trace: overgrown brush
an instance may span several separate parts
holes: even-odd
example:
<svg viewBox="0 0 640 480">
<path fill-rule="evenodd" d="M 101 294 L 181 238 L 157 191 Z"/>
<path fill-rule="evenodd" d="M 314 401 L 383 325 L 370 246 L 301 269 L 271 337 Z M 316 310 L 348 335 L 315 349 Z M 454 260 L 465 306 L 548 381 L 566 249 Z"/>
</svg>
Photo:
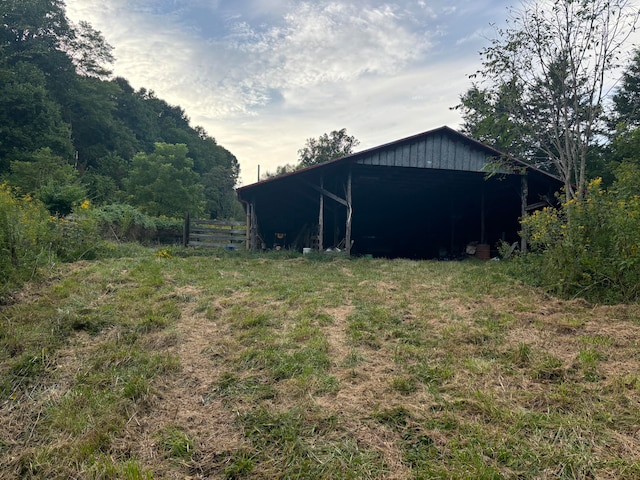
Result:
<svg viewBox="0 0 640 480">
<path fill-rule="evenodd" d="M 118 251 L 131 251 L 130 245 L 122 243 L 120 248 L 114 247 L 114 242 L 140 242 L 147 243 L 161 239 L 173 240 L 181 236 L 182 220 L 163 217 L 155 218 L 144 214 L 132 206 L 121 204 L 93 207 L 89 201 L 85 200 L 74 206 L 72 213 L 64 217 L 52 215 L 41 201 L 29 195 L 22 196 L 6 184 L 0 184 L 0 301 L 26 281 L 37 276 L 42 269 L 50 268 L 58 262 L 69 262 L 119 256 Z"/>
<path fill-rule="evenodd" d="M 640 296 L 640 190 L 637 184 L 640 177 L 640 168 L 636 165 L 624 164 L 616 171 L 616 181 L 610 189 L 602 189 L 600 178 L 590 182 L 583 198 L 568 201 L 559 209 L 546 208 L 522 220 L 523 234 L 531 246 L 532 253 L 519 258 L 515 265 L 519 274 L 528 281 L 543 287 L 553 293 L 568 297 L 582 297 L 592 301 L 609 303 L 638 301 Z"/>
<path fill-rule="evenodd" d="M 0 184 L 0 299 L 13 288 L 34 276 L 39 268 L 50 264 L 52 260 L 52 252 L 51 245 L 55 236 L 48 212 L 41 202 L 29 196 L 19 197 L 5 184 Z"/>
</svg>

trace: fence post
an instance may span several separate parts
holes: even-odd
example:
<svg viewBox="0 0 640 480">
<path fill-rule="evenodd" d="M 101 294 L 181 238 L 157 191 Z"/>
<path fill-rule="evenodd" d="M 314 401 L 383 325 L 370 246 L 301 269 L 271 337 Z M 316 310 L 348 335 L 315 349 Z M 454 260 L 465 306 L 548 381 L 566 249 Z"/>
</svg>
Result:
<svg viewBox="0 0 640 480">
<path fill-rule="evenodd" d="M 183 247 L 187 247 L 189 243 L 190 229 L 190 216 L 188 210 L 187 212 L 186 210 L 184 219 L 183 238 Z"/>
</svg>

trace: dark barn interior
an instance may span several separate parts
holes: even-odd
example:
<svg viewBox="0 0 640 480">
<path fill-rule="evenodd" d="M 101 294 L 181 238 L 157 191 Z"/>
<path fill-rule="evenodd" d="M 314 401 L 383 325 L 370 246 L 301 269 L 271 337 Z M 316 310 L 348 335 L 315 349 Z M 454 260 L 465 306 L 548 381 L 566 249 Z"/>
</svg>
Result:
<svg viewBox="0 0 640 480">
<path fill-rule="evenodd" d="M 447 128 L 438 129 L 286 175 L 240 188 L 237 193 L 247 208 L 248 222 L 255 235 L 254 248 L 328 249 L 338 247 L 354 255 L 413 258 L 458 258 L 464 255 L 468 244 L 485 244 L 494 248 L 501 239 L 511 243 L 518 241 L 519 220 L 524 210 L 547 204 L 560 185 L 558 179 L 535 169 L 519 167 L 500 168 L 494 175 L 488 175 L 487 165 L 501 153 Z M 352 247 L 347 249 L 347 237 Z"/>
</svg>

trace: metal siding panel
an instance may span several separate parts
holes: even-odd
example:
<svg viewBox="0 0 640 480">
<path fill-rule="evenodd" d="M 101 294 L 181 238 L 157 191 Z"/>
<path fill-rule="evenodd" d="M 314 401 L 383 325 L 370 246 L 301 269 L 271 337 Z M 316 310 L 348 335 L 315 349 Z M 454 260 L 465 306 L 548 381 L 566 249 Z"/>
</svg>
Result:
<svg viewBox="0 0 640 480">
<path fill-rule="evenodd" d="M 428 137 L 426 140 L 426 152 L 427 152 L 426 156 L 427 160 L 432 162 L 432 168 L 440 168 L 440 160 L 435 150 L 435 139 L 432 137 Z"/>
<path fill-rule="evenodd" d="M 388 150 L 383 151 L 385 152 L 381 152 L 381 165 L 388 166 L 392 165 L 391 152 Z"/>
<path fill-rule="evenodd" d="M 479 151 L 474 151 L 475 154 L 471 161 L 470 170 L 478 172 L 483 171 L 484 167 L 487 162 L 486 158 L 486 154 Z"/>
<path fill-rule="evenodd" d="M 417 159 L 418 155 L 418 143 L 414 143 L 410 144 L 410 151 L 409 166 L 412 167 L 417 167 L 418 165 Z"/>
<path fill-rule="evenodd" d="M 407 144 L 402 147 L 401 164 L 401 166 L 405 167 L 409 167 L 410 165 L 410 148 L 411 148 L 410 144 Z"/>
<path fill-rule="evenodd" d="M 466 145 L 461 143 L 460 146 L 460 158 L 458 159 L 458 163 L 456 166 L 456 170 L 463 171 L 465 162 L 468 162 L 469 154 L 469 147 Z"/>
<path fill-rule="evenodd" d="M 453 142 L 451 142 L 448 138 L 447 140 L 449 143 L 449 147 L 448 149 L 449 151 L 446 158 L 447 158 L 447 167 L 453 169 L 455 166 L 455 160 L 457 153 L 457 145 Z"/>
<path fill-rule="evenodd" d="M 450 140 L 446 140 L 451 143 L 449 145 L 449 153 L 447 156 L 447 168 L 452 170 L 456 168 L 456 163 L 460 154 L 459 147 L 460 146 L 456 143 Z"/>
<path fill-rule="evenodd" d="M 442 136 L 438 135 L 431 138 L 431 152 L 430 156 L 433 162 L 433 168 L 441 168 L 445 165 L 444 160 L 441 154 Z"/>
<path fill-rule="evenodd" d="M 422 168 L 430 168 L 431 164 L 428 161 L 426 154 L 426 141 L 423 139 L 418 142 L 417 165 L 417 167 Z"/>
<path fill-rule="evenodd" d="M 393 151 L 391 150 L 385 150 L 384 154 L 384 158 L 381 158 L 381 165 L 389 166 L 393 166 Z"/>
<path fill-rule="evenodd" d="M 451 143 L 449 138 L 440 134 L 438 137 L 438 144 L 437 153 L 440 159 L 440 168 L 449 169 L 452 163 L 451 158 Z"/>
<path fill-rule="evenodd" d="M 471 169 L 472 157 L 474 157 L 474 151 L 472 151 L 467 145 L 466 150 L 466 154 L 464 158 L 464 162 L 462 168 L 465 171 L 470 171 Z"/>
<path fill-rule="evenodd" d="M 453 163 L 453 170 L 460 170 L 463 160 L 464 162 L 465 146 L 458 142 L 456 144 L 456 153 L 455 160 Z"/>
</svg>

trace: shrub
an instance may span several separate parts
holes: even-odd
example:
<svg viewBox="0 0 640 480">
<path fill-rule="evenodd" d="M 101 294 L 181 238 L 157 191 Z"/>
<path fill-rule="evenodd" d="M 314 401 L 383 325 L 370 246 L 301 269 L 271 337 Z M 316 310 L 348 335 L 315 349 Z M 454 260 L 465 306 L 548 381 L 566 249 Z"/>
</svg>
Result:
<svg viewBox="0 0 640 480">
<path fill-rule="evenodd" d="M 139 241 L 151 238 L 156 233 L 156 226 L 153 218 L 141 212 L 135 207 L 125 204 L 110 204 L 94 209 L 93 214 L 101 234 L 106 238 L 112 238 L 118 241 Z"/>
<path fill-rule="evenodd" d="M 520 263 L 535 267 L 538 284 L 553 292 L 565 296 L 581 296 L 593 301 L 608 302 L 638 301 L 640 297 L 640 195 L 636 185 L 640 170 L 637 166 L 623 164 L 616 173 L 616 181 L 608 191 L 601 188 L 601 179 L 591 180 L 583 198 L 568 201 L 558 210 L 549 208 L 536 212 L 522 221 L 523 234 L 531 247 L 531 254 L 520 259 Z"/>
<path fill-rule="evenodd" d="M 19 197 L 5 184 L 0 184 L 0 299 L 12 289 L 35 275 L 40 267 L 50 264 L 52 260 L 51 246 L 54 236 L 48 211 L 41 202 L 29 196 Z"/>
<path fill-rule="evenodd" d="M 169 218 L 165 216 L 153 217 L 143 213 L 137 208 L 127 204 L 109 204 L 94 209 L 91 214 L 96 222 L 100 235 L 120 242 L 126 241 L 149 242 L 159 240 L 163 242 L 168 239 L 182 238 L 183 220 Z"/>
</svg>

